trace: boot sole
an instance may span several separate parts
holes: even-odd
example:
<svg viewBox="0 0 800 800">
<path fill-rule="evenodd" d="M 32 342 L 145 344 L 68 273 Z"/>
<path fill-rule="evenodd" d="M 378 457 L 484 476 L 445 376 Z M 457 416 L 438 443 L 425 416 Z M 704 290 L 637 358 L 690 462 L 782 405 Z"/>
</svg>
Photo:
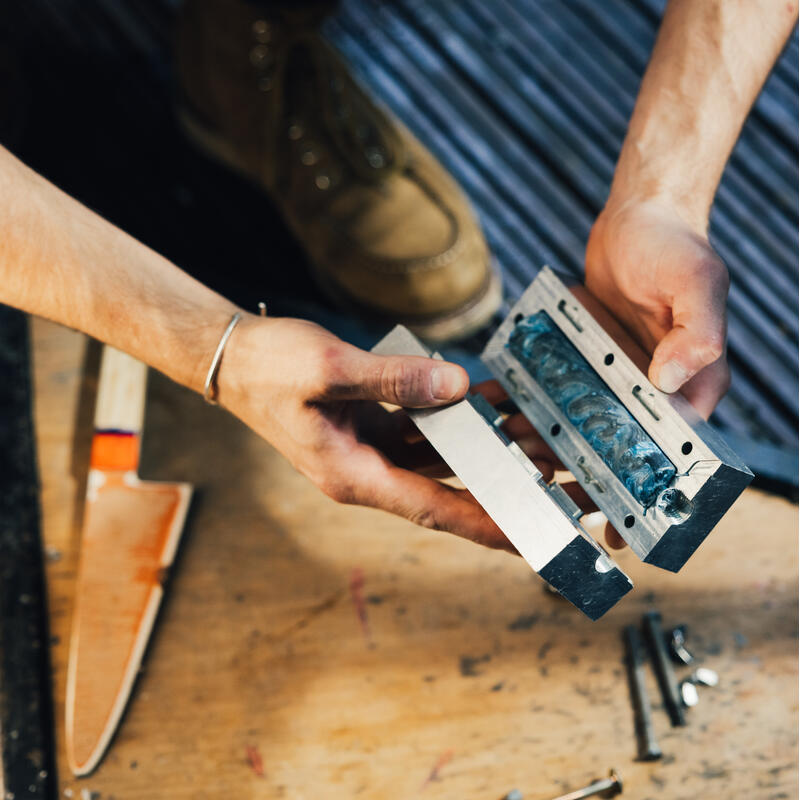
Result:
<svg viewBox="0 0 800 800">
<path fill-rule="evenodd" d="M 487 279 L 480 293 L 467 304 L 446 315 L 416 316 L 389 316 L 361 303 L 343 290 L 312 262 L 311 268 L 318 286 L 325 295 L 341 309 L 353 312 L 361 317 L 380 323 L 395 325 L 402 324 L 417 336 L 430 344 L 442 345 L 468 338 L 488 325 L 502 304 L 502 282 L 497 270 L 490 266 Z"/>
<path fill-rule="evenodd" d="M 432 343 L 441 344 L 467 338 L 487 325 L 501 306 L 503 294 L 501 275 L 493 262 L 488 265 L 488 277 L 480 293 L 463 306 L 445 314 L 422 316 L 391 317 L 359 302 L 334 282 L 324 270 L 311 261 L 312 272 L 321 290 L 338 306 L 379 321 L 403 324 L 419 337 Z M 264 187 L 240 160 L 236 151 L 227 141 L 196 119 L 190 110 L 180 104 L 177 109 L 177 119 L 188 138 L 205 153 L 265 191 Z"/>
</svg>

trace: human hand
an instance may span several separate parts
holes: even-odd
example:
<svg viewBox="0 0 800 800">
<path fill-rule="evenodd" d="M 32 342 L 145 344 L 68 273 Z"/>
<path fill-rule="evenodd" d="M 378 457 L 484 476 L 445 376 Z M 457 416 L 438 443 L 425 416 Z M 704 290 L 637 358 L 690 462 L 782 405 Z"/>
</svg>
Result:
<svg viewBox="0 0 800 800">
<path fill-rule="evenodd" d="M 451 473 L 403 411 L 387 411 L 379 402 L 406 407 L 442 406 L 464 397 L 469 385 L 467 373 L 455 364 L 420 357 L 380 356 L 354 348 L 312 322 L 281 318 L 263 319 L 247 314 L 238 325 L 226 349 L 218 379 L 218 400 L 282 453 L 299 470 L 335 501 L 384 509 L 426 527 L 450 532 L 487 546 L 517 552 L 470 493 L 441 483 L 435 479 Z M 558 465 L 553 454 L 520 413 L 506 420 L 505 428 L 549 480 Z M 496 404 L 506 396 L 493 380 L 475 388 Z M 578 502 L 588 500 L 577 486 L 570 489 Z"/>
<path fill-rule="evenodd" d="M 700 226 L 691 226 L 669 205 L 655 201 L 631 201 L 620 203 L 611 200 L 598 218 L 590 234 L 586 252 L 586 285 L 648 353 L 652 353 L 648 376 L 655 386 L 668 393 L 680 390 L 704 417 L 708 417 L 730 385 L 730 375 L 725 356 L 726 322 L 726 303 L 729 281 L 726 267 L 711 247 Z"/>
</svg>

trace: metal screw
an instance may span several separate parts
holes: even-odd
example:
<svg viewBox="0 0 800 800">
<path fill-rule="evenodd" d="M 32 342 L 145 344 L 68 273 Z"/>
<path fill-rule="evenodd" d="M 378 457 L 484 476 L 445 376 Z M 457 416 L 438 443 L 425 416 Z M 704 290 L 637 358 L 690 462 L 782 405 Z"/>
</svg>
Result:
<svg viewBox="0 0 800 800">
<path fill-rule="evenodd" d="M 708 668 L 700 667 L 695 670 L 691 676 L 690 680 L 695 683 L 711 687 L 717 686 L 719 682 L 719 677 L 716 671 Z"/>
<path fill-rule="evenodd" d="M 645 656 L 644 647 L 637 629 L 633 625 L 625 626 L 623 633 L 626 651 L 626 663 L 633 706 L 638 749 L 638 758 L 643 761 L 653 761 L 662 757 L 662 751 L 657 741 L 653 724 L 651 705 L 646 687 L 645 668 Z"/>
<path fill-rule="evenodd" d="M 691 680 L 684 680 L 680 686 L 682 700 L 685 706 L 689 708 L 697 705 L 699 701 L 699 697 L 696 686 Z"/>
<path fill-rule="evenodd" d="M 554 800 L 582 800 L 589 797 L 598 796 L 606 798 L 614 797 L 622 793 L 623 789 L 622 779 L 614 769 L 610 770 L 609 778 L 595 781 L 586 787 L 561 796 Z"/>
<path fill-rule="evenodd" d="M 687 631 L 685 625 L 681 625 L 676 627 L 670 632 L 669 643 L 670 652 L 674 659 L 679 663 L 688 665 L 694 661 L 694 657 L 685 647 Z"/>
<path fill-rule="evenodd" d="M 654 610 L 644 615 L 643 622 L 645 637 L 649 646 L 654 669 L 661 691 L 665 707 L 668 713 L 673 726 L 682 726 L 686 724 L 684 708 L 677 680 L 669 657 L 661 624 L 661 615 Z"/>
</svg>

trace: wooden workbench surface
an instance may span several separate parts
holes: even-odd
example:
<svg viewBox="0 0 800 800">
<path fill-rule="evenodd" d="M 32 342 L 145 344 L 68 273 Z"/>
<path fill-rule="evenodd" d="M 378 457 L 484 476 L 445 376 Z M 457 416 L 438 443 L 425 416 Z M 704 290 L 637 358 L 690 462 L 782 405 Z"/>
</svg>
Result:
<svg viewBox="0 0 800 800">
<path fill-rule="evenodd" d="M 61 796 L 96 800 L 214 798 L 432 798 L 496 800 L 515 787 L 529 800 L 545 800 L 617 768 L 625 779 L 625 798 L 766 800 L 797 797 L 797 507 L 749 489 L 678 577 L 642 565 L 627 551 L 617 557 L 637 588 L 599 623 L 588 622 L 569 605 L 543 592 L 541 582 L 521 560 L 418 528 L 381 512 L 335 505 L 292 469 L 283 458 L 223 411 L 206 406 L 201 399 L 151 372 L 142 477 L 191 481 L 198 490 L 164 607 L 132 701 L 109 753 L 94 775 L 78 781 L 69 776 L 62 747 L 65 669 L 92 411 L 90 377 L 96 354 L 83 337 L 46 322 L 34 321 L 36 414 L 49 592 Z M 620 629 L 655 605 L 667 622 L 690 625 L 690 648 L 721 675 L 720 687 L 704 689 L 685 729 L 671 729 L 662 710 L 655 713 L 665 759 L 653 764 L 636 763 L 631 705 L 623 667 Z"/>
</svg>

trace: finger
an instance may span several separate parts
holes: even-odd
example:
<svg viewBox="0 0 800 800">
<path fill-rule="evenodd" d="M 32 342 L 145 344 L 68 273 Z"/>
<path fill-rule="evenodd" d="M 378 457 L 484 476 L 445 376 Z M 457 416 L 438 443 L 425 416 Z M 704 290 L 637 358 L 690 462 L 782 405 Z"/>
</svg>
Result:
<svg viewBox="0 0 800 800">
<path fill-rule="evenodd" d="M 549 446 L 523 415 L 519 414 L 508 418 L 503 424 L 503 429 L 507 436 L 520 446 L 529 458 L 540 458 L 548 460 L 558 469 L 564 469 L 563 465 Z"/>
<path fill-rule="evenodd" d="M 429 442 L 424 441 L 409 445 L 405 445 L 401 448 L 397 448 L 390 452 L 380 449 L 387 455 L 394 465 L 407 470 L 411 470 L 430 477 L 439 479 L 452 476 L 453 472 Z"/>
<path fill-rule="evenodd" d="M 411 419 L 405 409 L 398 409 L 394 411 L 387 411 L 382 405 L 370 403 L 365 400 L 364 406 L 381 410 L 385 414 L 392 418 L 390 424 L 392 433 L 408 444 L 412 444 L 421 441 L 425 441 L 425 437 L 416 425 Z"/>
<path fill-rule="evenodd" d="M 466 371 L 460 366 L 439 360 L 413 356 L 379 356 L 346 345 L 338 348 L 327 357 L 323 369 L 325 376 L 317 399 L 327 401 L 360 399 L 386 402 L 408 408 L 435 406 L 450 403 L 463 397 L 470 385 Z"/>
<path fill-rule="evenodd" d="M 655 348 L 649 370 L 649 377 L 656 386 L 667 393 L 675 392 L 701 370 L 719 359 L 724 353 L 726 334 L 726 302 L 729 282 L 726 269 L 720 260 L 712 255 L 706 255 L 701 268 L 697 268 L 687 275 L 686 282 L 679 293 L 672 300 L 672 328 Z"/>
<path fill-rule="evenodd" d="M 354 415 L 358 435 L 360 440 L 378 445 L 380 450 L 387 446 L 397 444 L 413 444 L 423 441 L 427 441 L 403 409 L 389 411 L 379 404 L 366 401 L 357 402 L 357 409 Z"/>
<path fill-rule="evenodd" d="M 544 481 L 549 483 L 553 478 L 555 470 L 553 464 L 548 461 L 542 460 L 533 460 L 534 464 L 540 472 Z"/>
<path fill-rule="evenodd" d="M 705 419 L 709 417 L 720 400 L 725 394 L 730 386 L 731 379 L 729 367 L 726 358 L 722 357 L 717 361 L 702 370 L 691 379 L 682 387 L 681 392 Z"/>
<path fill-rule="evenodd" d="M 502 427 L 505 432 L 510 438 L 515 440 L 535 436 L 541 439 L 541 437 L 531 423 L 522 413 L 511 415 L 503 422 Z"/>
<path fill-rule="evenodd" d="M 440 459 L 438 462 L 433 462 L 429 464 L 423 464 L 410 468 L 414 472 L 422 476 L 437 480 L 438 481 L 453 478 L 453 473 L 446 463 Z"/>
<path fill-rule="evenodd" d="M 581 509 L 585 513 L 590 513 L 598 510 L 596 503 L 590 497 L 583 488 L 577 481 L 572 481 L 560 484 L 562 488 Z"/>
<path fill-rule="evenodd" d="M 498 381 L 491 379 L 473 385 L 470 389 L 474 392 L 483 395 L 486 400 L 493 405 L 495 405 L 507 399 L 508 395 Z"/>
<path fill-rule="evenodd" d="M 618 550 L 625 548 L 626 544 L 622 537 L 610 523 L 606 523 L 605 530 L 605 537 L 607 544 L 611 549 Z"/>
<path fill-rule="evenodd" d="M 371 448 L 361 445 L 346 459 L 350 478 L 340 474 L 339 485 L 324 487 L 327 493 L 338 500 L 382 509 L 398 515 L 424 527 L 449 532 L 491 548 L 517 552 L 499 528 L 469 493 L 445 485 L 424 476 L 396 467 Z"/>
<path fill-rule="evenodd" d="M 508 417 L 502 424 L 502 428 L 508 437 L 517 443 L 526 455 L 536 464 L 548 481 L 552 478 L 553 469 L 563 469 L 564 467 L 536 430 L 522 413 L 517 413 Z M 472 391 L 482 394 L 488 401 L 494 405 L 502 402 L 509 397 L 500 384 L 495 380 L 490 380 L 471 386 Z M 541 464 L 547 464 L 543 469 Z"/>
<path fill-rule="evenodd" d="M 358 409 L 354 416 L 357 435 L 359 441 L 370 445 L 385 455 L 392 463 L 403 468 L 421 472 L 432 477 L 448 477 L 452 473 L 433 446 L 423 437 L 409 442 L 408 432 L 409 426 L 417 430 L 404 411 L 389 412 L 379 404 L 362 401 L 357 403 Z"/>
<path fill-rule="evenodd" d="M 525 437 L 515 440 L 517 445 L 523 452 L 544 474 L 546 470 L 542 470 L 540 465 L 546 464 L 548 468 L 546 473 L 550 476 L 546 480 L 550 480 L 554 471 L 558 469 L 563 469 L 563 465 L 560 462 L 554 455 L 548 446 L 538 437 Z"/>
</svg>

